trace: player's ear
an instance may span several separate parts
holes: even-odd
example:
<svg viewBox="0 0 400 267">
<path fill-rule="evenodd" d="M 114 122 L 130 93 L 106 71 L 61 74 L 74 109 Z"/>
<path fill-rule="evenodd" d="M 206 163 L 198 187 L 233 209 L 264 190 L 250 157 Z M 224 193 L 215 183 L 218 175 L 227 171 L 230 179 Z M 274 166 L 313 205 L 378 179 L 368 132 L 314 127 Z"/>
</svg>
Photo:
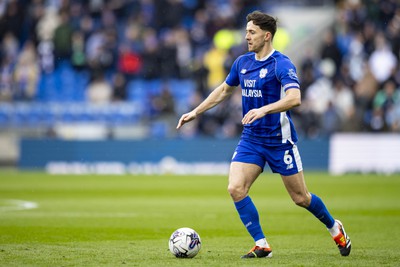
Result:
<svg viewBox="0 0 400 267">
<path fill-rule="evenodd" d="M 265 41 L 271 41 L 272 35 L 269 31 L 266 31 L 265 34 Z"/>
</svg>

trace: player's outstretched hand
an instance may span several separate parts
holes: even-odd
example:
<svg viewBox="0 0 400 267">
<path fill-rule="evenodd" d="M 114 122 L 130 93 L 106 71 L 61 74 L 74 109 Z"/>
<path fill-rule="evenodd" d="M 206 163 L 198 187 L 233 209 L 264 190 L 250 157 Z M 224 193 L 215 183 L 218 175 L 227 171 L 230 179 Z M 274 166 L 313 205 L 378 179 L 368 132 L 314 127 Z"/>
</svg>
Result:
<svg viewBox="0 0 400 267">
<path fill-rule="evenodd" d="M 193 120 L 196 118 L 196 115 L 193 111 L 182 115 L 180 119 L 176 128 L 177 129 L 181 128 L 184 124 Z"/>
</svg>

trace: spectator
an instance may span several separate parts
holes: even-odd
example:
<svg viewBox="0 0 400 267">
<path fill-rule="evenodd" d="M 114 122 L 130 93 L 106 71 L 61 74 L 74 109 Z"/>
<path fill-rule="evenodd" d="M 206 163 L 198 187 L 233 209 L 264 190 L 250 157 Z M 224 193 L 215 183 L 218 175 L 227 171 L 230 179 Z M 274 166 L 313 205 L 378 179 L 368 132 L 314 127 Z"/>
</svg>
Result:
<svg viewBox="0 0 400 267">
<path fill-rule="evenodd" d="M 56 63 L 70 59 L 72 51 L 72 37 L 73 31 L 72 27 L 69 23 L 69 14 L 67 10 L 61 10 L 59 14 L 60 20 L 59 25 L 55 28 L 54 33 L 53 39 L 54 47 L 54 52 Z"/>
<path fill-rule="evenodd" d="M 134 78 L 138 76 L 141 70 L 142 66 L 142 59 L 139 54 L 134 51 L 130 48 L 128 44 L 122 43 L 120 46 L 119 50 L 118 61 L 118 71 L 119 71 L 123 74 L 129 77 Z"/>
<path fill-rule="evenodd" d="M 143 66 L 141 74 L 143 78 L 148 79 L 153 79 L 158 78 L 161 72 L 160 65 L 160 49 L 158 39 L 155 30 L 148 28 L 144 32 L 143 36 L 144 48 L 143 52 L 141 55 L 143 62 Z"/>
<path fill-rule="evenodd" d="M 375 49 L 375 41 L 374 43 L 375 36 L 377 33 L 376 25 L 369 21 L 365 23 L 362 33 L 363 39 L 363 49 L 368 57 L 370 57 L 370 56 Z"/>
<path fill-rule="evenodd" d="M 1 64 L 0 65 L 0 101 L 11 101 L 13 98 L 13 78 L 14 66 L 16 61 L 19 56 L 18 51 L 19 44 L 17 39 L 12 32 L 6 32 L 3 37 L 3 40 L 0 46 L 0 60 Z"/>
<path fill-rule="evenodd" d="M 52 40 L 54 36 L 54 32 L 60 22 L 60 18 L 57 11 L 54 7 L 48 6 L 45 10 L 44 14 L 39 20 L 37 24 L 37 28 L 36 29 L 39 42 L 44 41 L 48 41 Z"/>
<path fill-rule="evenodd" d="M 376 109 L 382 109 L 384 116 L 386 115 L 387 111 L 392 110 L 394 106 L 399 105 L 400 103 L 400 90 L 396 88 L 396 83 L 392 80 L 388 80 L 383 84 L 383 88 L 378 91 L 375 96 L 373 100 L 373 108 Z"/>
<path fill-rule="evenodd" d="M 400 8 L 397 8 L 396 12 L 393 18 L 389 23 L 387 30 L 388 34 L 388 39 L 392 49 L 393 54 L 396 56 L 398 62 L 400 59 Z"/>
<path fill-rule="evenodd" d="M 354 106 L 355 106 L 353 93 L 350 88 L 345 85 L 341 79 L 337 78 L 333 80 L 333 102 L 331 103 L 337 112 L 339 120 L 339 125 L 335 131 L 344 130 L 349 130 L 353 129 L 352 127 L 354 116 L 354 111 L 355 113 Z"/>
<path fill-rule="evenodd" d="M 160 77 L 165 79 L 169 77 L 172 78 L 179 78 L 179 68 L 177 62 L 177 42 L 176 37 L 173 30 L 165 31 L 161 40 L 161 43 L 159 48 L 161 52 L 159 53 Z"/>
<path fill-rule="evenodd" d="M 400 133 L 400 104 L 398 101 L 398 103 L 390 108 L 387 112 L 386 118 L 385 119 L 389 127 L 389 130 L 393 132 L 397 132 Z M 399 90 L 400 90 L 400 89 L 396 89 Z"/>
<path fill-rule="evenodd" d="M 115 73 L 112 80 L 113 94 L 113 101 L 123 101 L 127 100 L 127 82 L 125 76 L 120 72 L 116 72 L 118 73 Z"/>
<path fill-rule="evenodd" d="M 6 32 L 3 39 L 1 46 L 1 50 L 0 53 L 1 57 L 6 59 L 10 62 L 15 62 L 18 56 L 19 51 L 19 45 L 18 41 L 14 35 L 14 34 L 10 32 Z"/>
<path fill-rule="evenodd" d="M 373 99 L 378 87 L 378 84 L 375 78 L 369 69 L 367 68 L 364 76 L 361 80 L 356 83 L 354 87 L 355 105 L 355 112 L 356 118 L 354 121 L 354 125 L 357 131 L 365 130 L 364 126 L 362 125 L 365 120 L 366 115 L 371 113 L 372 103 Z M 375 118 L 379 118 L 379 114 L 377 113 L 377 117 Z M 367 130 L 369 127 L 367 121 Z"/>
<path fill-rule="evenodd" d="M 387 42 L 386 38 L 382 32 L 379 32 L 375 37 L 375 45 L 376 49 L 371 55 L 369 61 L 369 65 L 372 73 L 376 80 L 380 83 L 382 83 L 390 77 L 394 73 L 394 69 L 397 64 L 397 60 Z"/>
<path fill-rule="evenodd" d="M 87 56 L 89 67 L 93 64 L 100 65 L 100 59 L 102 55 L 100 54 L 104 51 L 105 41 L 105 32 L 102 30 L 96 30 L 90 34 L 87 39 L 86 44 L 85 52 Z"/>
<path fill-rule="evenodd" d="M 319 136 L 322 124 L 322 118 L 324 114 L 328 109 L 329 105 L 333 98 L 333 92 L 331 78 L 334 74 L 335 70 L 335 66 L 333 61 L 329 59 L 324 59 L 319 65 L 319 69 L 321 76 L 316 80 L 306 89 L 306 93 L 304 99 L 303 107 L 301 107 L 302 113 L 304 112 L 306 118 L 303 121 L 303 130 L 305 134 L 309 137 L 314 138 Z"/>
<path fill-rule="evenodd" d="M 156 94 L 150 95 L 150 118 L 153 123 L 153 129 L 156 136 L 160 135 L 164 136 L 169 137 L 176 135 L 175 123 L 176 121 L 175 104 L 175 100 L 169 88 L 168 84 L 163 84 L 160 94 Z"/>
<path fill-rule="evenodd" d="M 224 64 L 226 57 L 226 51 L 222 49 L 217 48 L 216 46 L 212 46 L 206 53 L 204 56 L 204 60 L 203 65 L 204 63 L 205 68 L 207 68 L 209 72 L 208 79 L 208 88 L 214 88 L 222 82 L 226 77 L 226 73 L 224 68 Z"/>
<path fill-rule="evenodd" d="M 349 49 L 349 53 L 347 56 L 347 60 L 349 68 L 348 70 L 352 80 L 354 81 L 358 81 L 363 78 L 365 74 L 366 64 L 366 55 L 364 51 L 363 41 L 364 43 L 363 35 L 360 33 L 356 33 L 353 40 L 351 41 Z"/>
<path fill-rule="evenodd" d="M 179 78 L 186 78 L 190 77 L 191 66 L 193 54 L 191 42 L 189 34 L 184 28 L 180 27 L 174 30 L 175 40 L 177 52 L 176 50 L 176 59 L 179 71 Z"/>
<path fill-rule="evenodd" d="M 86 94 L 87 101 L 94 104 L 101 104 L 99 105 L 110 103 L 112 99 L 113 94 L 113 90 L 111 86 L 107 81 L 103 75 L 93 77 L 93 80 L 89 83 Z"/>
<path fill-rule="evenodd" d="M 26 8 L 23 7 L 22 1 L 13 0 L 11 1 L 6 1 L 5 13 L 0 17 L 0 40 L 4 39 L 4 33 L 11 32 L 13 36 L 15 36 L 17 40 L 21 43 L 24 41 L 24 29 L 23 24 L 26 11 Z"/>
<path fill-rule="evenodd" d="M 7 102 L 12 100 L 13 96 L 12 88 L 13 84 L 13 70 L 10 58 L 6 57 L 3 57 L 1 62 L 0 71 L 0 102 L 6 101 Z"/>
<path fill-rule="evenodd" d="M 335 35 L 333 29 L 331 29 L 326 31 L 323 38 L 321 50 L 320 54 L 322 60 L 325 59 L 329 59 L 333 61 L 335 65 L 335 75 L 338 70 L 339 70 L 342 60 L 342 54 L 336 42 Z"/>
<path fill-rule="evenodd" d="M 160 94 L 154 94 L 150 96 L 151 98 L 151 109 L 152 117 L 155 118 L 166 117 L 171 115 L 175 116 L 175 103 L 174 98 L 169 88 L 165 83 L 163 86 Z"/>
<path fill-rule="evenodd" d="M 41 69 L 44 73 L 49 74 L 53 72 L 55 67 L 54 52 L 54 46 L 52 41 L 45 40 L 40 42 L 37 48 L 38 52 L 39 61 Z"/>
<path fill-rule="evenodd" d="M 384 117 L 383 110 L 378 108 L 372 110 L 372 114 L 371 118 L 368 117 L 368 113 L 366 113 L 367 117 L 366 115 L 367 125 L 369 126 L 369 130 L 376 132 L 381 132 L 386 130 L 387 128 Z"/>
<path fill-rule="evenodd" d="M 327 108 L 329 104 L 333 98 L 333 91 L 331 78 L 333 77 L 335 70 L 335 66 L 332 60 L 326 59 L 320 62 L 320 68 L 321 76 L 308 88 L 305 100 L 307 105 L 311 110 L 317 114 L 322 115 Z"/>
<path fill-rule="evenodd" d="M 86 63 L 85 44 L 85 42 L 83 32 L 79 31 L 75 31 L 72 35 L 72 42 L 71 46 L 72 51 L 71 52 L 71 64 L 75 70 L 80 71 L 86 68 L 87 64 Z"/>
<path fill-rule="evenodd" d="M 33 100 L 36 95 L 37 90 L 37 86 L 39 78 L 39 67 L 37 63 L 37 56 L 35 48 L 33 42 L 26 42 L 20 54 L 15 67 L 14 74 L 13 96 L 17 100 L 25 101 L 26 100 Z"/>
<path fill-rule="evenodd" d="M 326 109 L 322 115 L 321 124 L 321 132 L 323 136 L 329 136 L 334 133 L 340 130 L 341 123 L 340 119 L 340 115 L 337 108 L 335 108 L 333 101 L 329 101 Z"/>
</svg>

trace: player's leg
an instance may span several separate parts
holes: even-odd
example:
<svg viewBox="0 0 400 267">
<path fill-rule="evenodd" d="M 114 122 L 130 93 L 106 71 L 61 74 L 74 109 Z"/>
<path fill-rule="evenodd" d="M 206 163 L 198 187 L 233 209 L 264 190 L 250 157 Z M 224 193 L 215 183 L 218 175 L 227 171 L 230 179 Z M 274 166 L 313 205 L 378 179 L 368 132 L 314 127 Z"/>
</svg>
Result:
<svg viewBox="0 0 400 267">
<path fill-rule="evenodd" d="M 351 242 L 349 237 L 346 233 L 342 224 L 339 220 L 335 220 L 331 215 L 325 205 L 323 201 L 317 196 L 315 194 L 309 193 L 306 187 L 303 173 L 302 171 L 296 174 L 288 176 L 281 175 L 282 179 L 289 194 L 292 199 L 297 205 L 305 208 L 313 214 L 317 218 L 323 223 L 325 224 L 332 237 L 337 245 L 342 256 L 347 256 L 350 254 L 351 246 Z"/>
<path fill-rule="evenodd" d="M 260 225 L 259 216 L 258 212 L 252 200 L 248 194 L 250 188 L 262 171 L 262 169 L 259 165 L 240 162 L 232 162 L 230 168 L 228 190 L 233 200 L 242 222 L 256 243 L 256 246 L 247 254 L 242 257 L 244 258 L 267 257 L 273 256 L 271 250 Z"/>
<path fill-rule="evenodd" d="M 234 202 L 240 201 L 247 197 L 250 188 L 259 175 L 261 174 L 262 170 L 258 165 L 248 163 L 238 162 L 232 162 L 230 166 L 229 179 L 228 190 Z"/>
<path fill-rule="evenodd" d="M 323 223 L 325 224 L 328 229 L 333 227 L 335 221 L 328 211 L 321 199 L 315 195 L 309 193 L 304 178 L 301 158 L 298 150 L 295 144 L 282 145 L 279 149 L 268 150 L 269 163 L 272 170 L 280 174 L 287 191 L 296 205 L 303 207 L 310 211 L 314 215 Z"/>
<path fill-rule="evenodd" d="M 309 211 L 325 225 L 329 231 L 339 248 L 341 255 L 345 256 L 349 255 L 351 247 L 351 243 L 349 238 L 346 234 L 340 221 L 334 220 L 322 200 L 317 196 L 309 192 L 306 186 L 302 168 L 302 164 L 300 155 L 296 145 L 293 144 L 289 147 L 283 145 L 278 149 L 276 148 L 267 150 L 268 154 L 268 161 L 272 170 L 281 174 L 282 179 L 287 191 L 292 199 L 297 205 L 305 208 Z"/>
<path fill-rule="evenodd" d="M 335 222 L 333 218 L 328 211 L 326 207 L 322 201 L 319 197 L 313 194 L 309 193 L 306 186 L 304 178 L 303 171 L 301 171 L 295 174 L 286 176 L 285 175 L 281 175 L 284 184 L 291 198 L 294 202 L 297 205 L 307 209 L 308 210 L 323 223 L 325 224 L 328 229 L 332 227 Z"/>
</svg>

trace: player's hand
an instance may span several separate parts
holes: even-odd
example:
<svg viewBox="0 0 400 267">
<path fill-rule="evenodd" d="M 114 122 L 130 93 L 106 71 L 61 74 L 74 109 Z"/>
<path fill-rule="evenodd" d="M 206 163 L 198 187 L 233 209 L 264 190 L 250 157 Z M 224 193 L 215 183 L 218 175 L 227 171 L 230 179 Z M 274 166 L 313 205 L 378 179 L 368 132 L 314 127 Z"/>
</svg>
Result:
<svg viewBox="0 0 400 267">
<path fill-rule="evenodd" d="M 250 124 L 254 122 L 254 121 L 263 117 L 266 115 L 265 111 L 261 108 L 257 108 L 259 109 L 253 109 L 251 110 L 243 117 L 242 122 L 243 125 L 248 124 Z"/>
<path fill-rule="evenodd" d="M 193 120 L 197 117 L 196 115 L 193 111 L 182 115 L 177 125 L 176 129 L 177 129 L 181 128 L 184 124 Z"/>
</svg>

